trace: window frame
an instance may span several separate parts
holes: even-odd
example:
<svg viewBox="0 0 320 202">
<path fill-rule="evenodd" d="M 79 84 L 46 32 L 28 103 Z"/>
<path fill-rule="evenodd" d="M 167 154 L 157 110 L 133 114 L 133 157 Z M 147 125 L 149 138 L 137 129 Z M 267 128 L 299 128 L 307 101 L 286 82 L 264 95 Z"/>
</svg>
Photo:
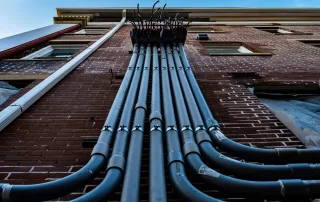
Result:
<svg viewBox="0 0 320 202">
<path fill-rule="evenodd" d="M 80 30 L 75 32 L 74 34 L 79 35 L 102 35 L 106 34 L 109 30 L 108 28 L 84 28 Z M 91 31 L 93 32 L 97 31 L 95 32 L 99 32 L 100 30 L 100 33 L 90 33 Z"/>
<path fill-rule="evenodd" d="M 273 53 L 265 51 L 260 48 L 250 44 L 242 42 L 234 41 L 202 41 L 200 42 L 199 42 L 206 51 L 206 53 L 210 56 L 271 56 L 274 54 Z M 207 48 L 212 46 L 213 47 L 239 47 L 239 49 L 242 49 L 242 52 L 238 53 L 222 53 L 224 52 L 218 53 L 210 53 Z"/>
<path fill-rule="evenodd" d="M 80 50 L 87 46 L 84 44 L 49 44 L 49 45 L 37 51 L 26 56 L 20 59 L 25 60 L 67 60 L 70 58 Z M 74 53 L 69 57 L 60 57 L 62 58 L 56 57 L 40 57 L 51 52 L 55 49 L 70 49 L 70 47 L 74 49 L 77 49 L 75 53 Z"/>
<path fill-rule="evenodd" d="M 293 30 L 281 27 L 282 26 L 276 26 L 272 25 L 270 26 L 250 26 L 250 28 L 252 28 L 262 31 L 270 33 L 276 35 L 313 35 L 313 33 L 304 32 L 298 31 Z M 268 30 L 277 29 L 277 33 L 275 33 L 267 31 L 268 29 L 268 28 L 270 29 Z M 279 32 L 278 30 L 283 30 L 283 32 Z M 264 28 L 266 29 L 263 29 Z M 286 33 L 287 32 L 289 33 Z"/>
<path fill-rule="evenodd" d="M 303 43 L 303 44 L 311 46 L 316 48 L 320 48 L 320 39 L 294 39 L 292 40 L 297 41 Z"/>
<path fill-rule="evenodd" d="M 216 33 L 228 33 L 225 31 L 223 31 L 219 29 L 215 28 L 211 26 L 197 26 L 193 25 L 195 26 L 191 26 L 187 28 L 187 32 L 190 33 L 205 33 L 209 34 Z M 211 31 L 195 30 L 189 30 L 192 29 L 210 29 Z"/>
</svg>

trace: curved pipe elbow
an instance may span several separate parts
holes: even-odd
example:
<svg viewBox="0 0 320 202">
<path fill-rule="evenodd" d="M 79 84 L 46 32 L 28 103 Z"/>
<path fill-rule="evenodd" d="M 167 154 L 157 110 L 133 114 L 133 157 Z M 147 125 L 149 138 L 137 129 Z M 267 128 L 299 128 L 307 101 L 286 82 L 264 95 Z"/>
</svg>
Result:
<svg viewBox="0 0 320 202">
<path fill-rule="evenodd" d="M 99 202 L 106 201 L 106 200 L 110 194 L 112 194 L 119 185 L 123 177 L 123 173 L 122 170 L 116 168 L 112 168 L 108 170 L 106 175 L 103 180 L 96 188 L 82 196 L 74 200 L 71 201 L 74 202 L 93 202 L 91 201 Z"/>
<path fill-rule="evenodd" d="M 286 148 L 282 148 L 270 149 L 250 147 L 234 141 L 225 137 L 223 133 L 219 130 L 209 130 L 210 137 L 221 149 L 226 151 L 229 153 L 248 160 L 253 161 L 267 163 L 277 164 L 300 163 L 315 163 L 320 162 L 320 149 L 308 149 Z"/>
<path fill-rule="evenodd" d="M 185 200 L 193 202 L 221 202 L 221 200 L 216 199 L 207 195 L 200 191 L 191 184 L 187 178 L 185 173 L 184 166 L 182 162 L 174 162 L 169 165 L 169 170 L 171 181 L 174 187 Z"/>
<path fill-rule="evenodd" d="M 303 181 L 298 179 L 287 180 L 269 181 L 254 181 L 242 180 L 224 175 L 208 167 L 200 158 L 198 154 L 192 153 L 194 154 L 190 154 L 185 158 L 192 171 L 205 182 L 211 185 L 216 186 L 222 191 L 228 193 L 228 196 L 234 195 L 249 198 L 260 198 L 262 197 L 270 199 L 278 199 L 287 198 L 294 199 L 299 198 L 318 197 L 320 194 L 317 189 L 320 185 L 316 180 L 307 181 Z M 230 191 L 230 187 L 232 187 L 232 194 Z"/>
<path fill-rule="evenodd" d="M 54 199 L 70 193 L 77 190 L 83 186 L 89 181 L 93 179 L 100 171 L 105 164 L 106 160 L 104 156 L 100 155 L 93 155 L 88 163 L 82 168 L 78 171 L 64 178 L 50 182 L 40 184 L 30 185 L 3 185 L 0 192 L 5 193 L 8 198 L 4 199 L 11 202 L 17 202 L 30 201 L 31 198 L 33 202 L 44 201 Z"/>
<path fill-rule="evenodd" d="M 215 150 L 211 143 L 206 141 L 199 144 L 201 152 L 209 162 L 210 164 L 215 165 L 222 169 L 226 170 L 232 174 L 245 179 L 260 180 L 267 180 L 290 179 L 303 179 L 307 180 L 320 179 L 320 169 L 318 165 L 302 164 L 275 165 L 261 165 L 239 161 L 228 157 L 222 154 Z"/>
</svg>

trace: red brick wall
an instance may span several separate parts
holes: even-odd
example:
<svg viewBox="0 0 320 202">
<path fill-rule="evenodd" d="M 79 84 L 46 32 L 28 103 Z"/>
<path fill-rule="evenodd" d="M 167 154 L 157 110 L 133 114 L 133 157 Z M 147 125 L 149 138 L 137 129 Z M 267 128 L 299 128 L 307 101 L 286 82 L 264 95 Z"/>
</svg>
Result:
<svg viewBox="0 0 320 202">
<path fill-rule="evenodd" d="M 128 52 L 131 48 L 131 42 L 124 39 L 128 38 L 128 29 L 124 28 L 118 31 L 117 36 L 111 39 L 84 62 L 61 82 L 57 85 L 4 130 L 0 134 L 0 170 L 1 182 L 17 184 L 30 184 L 53 180 L 70 174 L 76 171 L 87 162 L 90 156 L 91 149 L 85 149 L 81 147 L 82 139 L 86 136 L 93 136 L 97 137 L 99 134 L 119 86 L 119 82 L 115 82 L 111 83 L 110 68 L 115 73 L 126 69 L 131 56 Z M 86 189 L 90 189 L 93 184 L 96 184 L 101 180 L 97 179 L 92 182 L 82 190 L 80 190 L 72 197 L 77 196 Z M 69 199 L 69 196 L 63 199 Z"/>
<path fill-rule="evenodd" d="M 253 95 L 249 92 L 243 84 L 248 84 L 263 83 L 267 85 L 279 84 L 280 85 L 302 85 L 306 84 L 311 85 L 318 85 L 320 74 L 320 49 L 300 42 L 287 39 L 320 39 L 320 26 L 284 26 L 288 29 L 305 32 L 310 32 L 314 35 L 277 35 L 252 28 L 240 26 L 219 26 L 219 29 L 230 32 L 219 34 L 210 34 L 210 40 L 215 41 L 235 41 L 253 43 L 262 48 L 269 50 L 276 55 L 270 56 L 208 56 L 204 54 L 205 50 L 199 42 L 195 40 L 197 34 L 189 34 L 186 46 L 186 51 L 191 64 L 195 71 L 200 84 L 212 111 L 221 125 L 223 131 L 228 137 L 245 144 L 260 147 L 273 147 L 302 146 L 301 142 Z M 256 72 L 263 78 L 255 80 L 234 80 L 228 73 L 231 72 Z"/>
<path fill-rule="evenodd" d="M 31 107 L 20 117 L 0 133 L 0 174 L 1 182 L 17 184 L 25 184 L 42 182 L 56 179 L 68 175 L 77 170 L 88 161 L 91 149 L 81 148 L 81 142 L 84 136 L 98 136 L 118 88 L 120 82 L 111 82 L 110 69 L 114 72 L 124 72 L 131 56 L 128 52 L 131 48 L 131 42 L 129 36 L 129 26 L 120 29 L 117 33 L 61 82 Z M 217 34 L 211 34 L 212 40 L 251 42 L 272 50 L 275 55 L 271 56 L 209 56 L 202 54 L 204 48 L 195 40 L 195 34 L 189 34 L 186 46 L 187 53 L 200 85 L 213 113 L 221 124 L 223 132 L 230 138 L 242 143 L 259 147 L 273 147 L 302 146 L 295 136 L 262 105 L 257 98 L 250 93 L 242 83 L 248 82 L 252 84 L 259 82 L 295 83 L 297 79 L 301 83 L 317 83 L 319 78 L 320 50 L 299 42 L 285 40 L 291 38 L 320 38 L 320 27 L 288 27 L 291 29 L 316 33 L 312 36 L 278 36 L 251 28 L 237 26 L 229 27 L 221 27 L 231 33 Z M 148 136 L 144 141 L 143 171 L 141 187 L 141 201 L 148 201 L 147 181 L 148 171 Z M 227 73 L 237 71 L 256 72 L 263 77 L 259 80 L 240 81 L 232 79 Z M 79 196 L 92 188 L 99 183 L 104 175 L 102 174 L 82 189 L 61 199 L 66 200 Z M 216 191 L 200 182 L 190 175 L 191 181 L 199 188 L 208 194 L 226 199 Z M 168 191 L 169 201 L 180 201 L 178 196 L 168 181 Z M 119 200 L 119 193 L 112 195 L 109 200 Z M 241 201 L 249 201 L 245 199 Z"/>
</svg>

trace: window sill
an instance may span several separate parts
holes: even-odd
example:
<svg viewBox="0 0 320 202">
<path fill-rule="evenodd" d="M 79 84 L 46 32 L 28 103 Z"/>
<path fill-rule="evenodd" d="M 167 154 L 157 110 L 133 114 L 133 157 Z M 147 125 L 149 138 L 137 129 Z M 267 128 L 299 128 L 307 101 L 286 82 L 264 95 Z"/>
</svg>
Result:
<svg viewBox="0 0 320 202">
<path fill-rule="evenodd" d="M 205 33 L 216 34 L 214 33 L 218 34 L 225 33 L 230 33 L 226 31 L 205 31 L 207 32 L 201 31 L 188 31 L 188 33 Z"/>
<path fill-rule="evenodd" d="M 313 35 L 313 33 L 274 33 L 274 35 Z"/>
<path fill-rule="evenodd" d="M 269 53 L 209 53 L 210 56 L 271 56 L 275 54 Z"/>
</svg>

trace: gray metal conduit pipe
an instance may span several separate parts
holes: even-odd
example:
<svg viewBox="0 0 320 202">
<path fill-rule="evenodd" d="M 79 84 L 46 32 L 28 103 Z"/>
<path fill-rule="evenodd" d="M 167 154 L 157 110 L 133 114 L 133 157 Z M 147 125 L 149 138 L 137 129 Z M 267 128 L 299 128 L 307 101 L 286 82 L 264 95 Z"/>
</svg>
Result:
<svg viewBox="0 0 320 202">
<path fill-rule="evenodd" d="M 320 163 L 320 149 L 308 149 L 286 148 L 265 149 L 261 148 L 256 148 L 244 145 L 231 140 L 224 135 L 220 129 L 218 122 L 214 118 L 210 110 L 200 89 L 192 71 L 185 52 L 183 44 L 179 44 L 179 48 L 182 61 L 188 80 L 201 113 L 212 140 L 218 147 L 227 152 L 233 155 L 252 161 L 275 164 L 300 163 Z"/>
<path fill-rule="evenodd" d="M 129 132 L 131 128 L 131 119 L 133 114 L 135 101 L 138 95 L 139 84 L 141 79 L 141 74 L 143 66 L 145 55 L 145 49 L 143 45 L 140 48 L 138 60 L 134 70 L 134 74 L 132 80 L 123 108 L 122 114 L 120 119 L 116 133 L 115 140 L 113 147 L 111 156 L 108 163 L 106 170 L 106 174 L 102 182 L 94 189 L 88 193 L 72 201 L 75 202 L 91 202 L 93 201 L 98 202 L 106 200 L 109 195 L 115 190 L 120 183 L 123 177 L 125 169 L 126 163 L 126 153 L 128 142 L 129 136 Z M 119 120 L 114 117 L 111 118 L 115 121 Z M 118 105 L 120 111 L 121 107 L 122 109 L 122 105 Z"/>
<path fill-rule="evenodd" d="M 162 65 L 161 71 L 162 97 L 162 104 L 164 111 L 165 128 L 165 132 L 167 148 L 167 155 L 169 175 L 173 186 L 178 193 L 187 201 L 198 202 L 222 202 L 219 200 L 214 198 L 207 195 L 200 191 L 191 184 L 188 179 L 185 172 L 183 156 L 181 151 L 181 147 L 178 132 L 175 116 L 172 95 L 169 78 L 169 71 L 176 71 L 172 65 L 169 70 L 167 64 L 167 59 L 165 49 L 163 45 L 161 45 L 161 60 L 163 60 Z"/>
<path fill-rule="evenodd" d="M 147 97 L 150 71 L 151 53 L 151 48 L 149 44 L 146 51 L 146 54 L 143 71 L 139 92 L 138 98 L 137 102 L 135 106 L 135 112 L 131 134 L 130 140 L 130 144 L 127 159 L 127 163 L 123 185 L 121 197 L 121 202 L 139 202 L 140 188 L 141 164 L 143 147 L 144 129 L 144 125 L 147 107 Z"/>
<path fill-rule="evenodd" d="M 184 85 L 186 84 L 180 83 L 176 72 L 171 71 L 171 81 L 174 93 L 174 99 L 181 129 L 181 138 L 185 149 L 183 150 L 185 159 L 191 170 L 194 173 L 207 184 L 212 185 L 223 191 L 228 192 L 228 196 L 237 196 L 251 198 L 259 197 L 270 198 L 311 198 L 320 196 L 319 187 L 320 189 L 320 182 L 315 180 L 307 181 L 303 181 L 298 179 L 271 181 L 251 181 L 238 179 L 224 175 L 210 168 L 201 160 L 201 156 L 194 137 L 194 132 L 197 134 L 202 133 L 206 131 L 202 124 L 203 124 L 200 113 L 198 109 L 190 88 L 189 89 L 190 91 L 183 95 L 180 85 Z M 169 65 L 174 67 L 170 46 L 167 47 Z M 181 68 L 180 57 L 176 60 L 178 67 L 177 71 L 184 71 L 182 67 Z M 198 127 L 194 130 L 191 126 L 189 116 L 192 118 L 192 124 Z M 186 106 L 186 102 L 189 106 L 189 115 Z"/>
<path fill-rule="evenodd" d="M 28 201 L 42 201 L 54 199 L 77 190 L 83 186 L 89 181 L 93 179 L 100 171 L 107 162 L 110 145 L 112 141 L 116 123 L 121 111 L 121 107 L 127 94 L 132 78 L 133 72 L 137 59 L 137 54 L 138 46 L 135 44 L 133 54 L 130 61 L 129 66 L 122 83 L 115 98 L 103 127 L 96 145 L 95 145 L 88 163 L 78 171 L 68 176 L 55 181 L 31 185 L 18 185 L 0 184 L 0 191 L 2 194 L 0 201 L 6 202 L 11 201 L 19 202 Z"/>
<path fill-rule="evenodd" d="M 149 116 L 150 131 L 149 135 L 150 139 L 149 165 L 149 202 L 167 202 L 166 188 L 165 175 L 164 162 L 163 139 L 163 134 L 161 106 L 160 73 L 158 54 L 158 47 L 153 45 L 153 63 L 152 82 L 151 105 L 150 118 Z M 161 58 L 161 67 L 166 67 L 167 62 L 165 58 Z"/>
<path fill-rule="evenodd" d="M 188 82 L 185 72 L 181 63 L 180 57 L 176 47 L 174 45 L 173 50 L 174 59 L 178 70 L 178 74 L 183 92 L 186 98 L 186 102 L 194 129 L 195 129 L 195 136 L 200 150 L 209 162 L 210 164 L 219 166 L 219 168 L 226 170 L 238 177 L 241 177 L 245 179 L 262 180 L 294 179 L 320 179 L 320 166 L 315 164 L 299 164 L 277 165 L 260 165 L 238 161 L 228 157 L 215 150 L 202 120 L 202 118 Z"/>
</svg>

